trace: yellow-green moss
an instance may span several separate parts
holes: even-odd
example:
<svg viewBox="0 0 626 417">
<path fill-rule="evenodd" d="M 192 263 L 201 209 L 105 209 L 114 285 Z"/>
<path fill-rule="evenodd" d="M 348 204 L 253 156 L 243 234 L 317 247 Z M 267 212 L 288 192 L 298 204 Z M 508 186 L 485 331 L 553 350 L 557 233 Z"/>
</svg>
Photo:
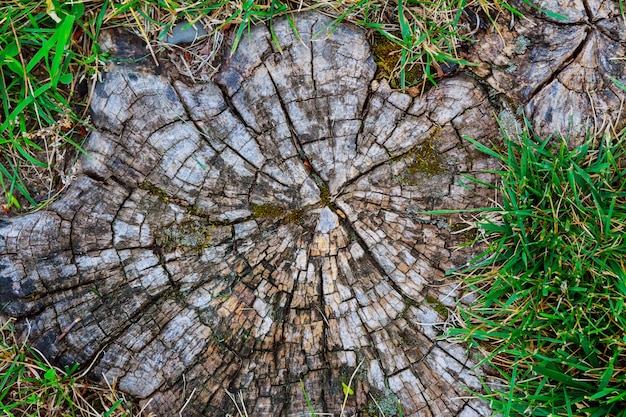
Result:
<svg viewBox="0 0 626 417">
<path fill-rule="evenodd" d="M 385 37 L 380 35 L 376 35 L 375 38 L 373 50 L 374 54 L 374 60 L 378 67 L 378 72 L 377 76 L 380 78 L 389 78 L 399 58 L 400 50 L 397 44 L 394 43 Z"/>
<path fill-rule="evenodd" d="M 374 60 L 377 66 L 377 79 L 387 79 L 392 88 L 399 88 L 398 74 L 394 72 L 397 66 L 401 55 L 401 46 L 393 42 L 382 35 L 376 34 L 374 38 L 374 44 L 373 48 L 374 56 Z M 408 86 L 413 85 L 420 81 L 423 77 L 422 69 L 419 65 L 415 65 L 409 68 L 405 68 L 405 81 Z"/>
<path fill-rule="evenodd" d="M 300 224 L 306 213 L 305 209 L 298 208 L 290 210 L 268 203 L 258 205 L 254 204 L 252 206 L 253 217 L 257 219 L 269 218 L 270 219 L 279 219 L 285 223 L 289 223 Z"/>
<path fill-rule="evenodd" d="M 432 176 L 442 174 L 448 172 L 448 167 L 441 162 L 441 158 L 438 152 L 434 147 L 433 142 L 438 135 L 439 129 L 436 129 L 434 133 L 426 140 L 420 144 L 413 147 L 406 153 L 397 157 L 392 159 L 392 162 L 403 159 L 408 159 L 409 163 L 405 170 L 395 178 L 403 184 L 412 185 L 419 185 L 423 180 L 424 176 Z"/>
<path fill-rule="evenodd" d="M 166 192 L 158 187 L 148 180 L 145 180 L 137 185 L 138 188 L 147 191 L 151 195 L 155 196 L 165 203 L 169 203 L 170 199 Z"/>
<path fill-rule="evenodd" d="M 256 218 L 279 218 L 283 216 L 285 212 L 285 209 L 281 207 L 269 203 L 265 203 L 260 205 L 254 204 L 252 206 L 253 216 Z"/>
<path fill-rule="evenodd" d="M 193 219 L 185 219 L 177 223 L 173 223 L 165 227 L 157 232 L 155 238 L 157 245 L 167 251 L 171 251 L 179 248 L 199 251 L 209 246 L 211 237 L 210 230 L 212 226 L 204 221 Z"/>
<path fill-rule="evenodd" d="M 285 217 L 284 221 L 288 223 L 293 223 L 297 224 L 301 223 L 306 213 L 305 210 L 301 209 L 294 209 Z"/>
<path fill-rule="evenodd" d="M 324 184 L 319 185 L 318 183 L 318 186 L 320 190 L 320 196 L 321 204 L 329 208 L 333 211 L 336 211 L 338 208 L 336 204 L 332 201 L 329 188 Z"/>
<path fill-rule="evenodd" d="M 331 210 L 336 211 L 338 208 L 336 204 L 332 200 L 329 188 L 320 177 L 316 174 L 312 172 L 311 177 L 317 186 L 320 191 L 320 201 L 322 205 L 330 208 Z"/>
<path fill-rule="evenodd" d="M 449 315 L 449 312 L 446 306 L 434 297 L 428 295 L 425 297 L 425 301 L 441 316 L 445 319 L 447 319 Z"/>
<path fill-rule="evenodd" d="M 441 174 L 447 171 L 440 161 L 439 156 L 432 143 L 432 138 L 430 138 L 425 142 L 415 147 L 411 150 L 407 156 L 413 159 L 413 162 L 408 166 L 407 170 L 408 174 L 413 175 L 417 173 L 423 173 L 433 175 Z"/>
</svg>

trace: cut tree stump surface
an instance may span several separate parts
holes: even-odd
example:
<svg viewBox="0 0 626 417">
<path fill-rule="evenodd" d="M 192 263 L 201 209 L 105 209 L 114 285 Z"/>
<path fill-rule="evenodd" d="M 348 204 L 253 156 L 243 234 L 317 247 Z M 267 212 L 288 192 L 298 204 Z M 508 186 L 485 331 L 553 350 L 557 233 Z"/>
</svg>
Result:
<svg viewBox="0 0 626 417">
<path fill-rule="evenodd" d="M 532 0 L 538 7 L 559 14 L 561 18 L 549 18 L 537 10 L 520 6 L 527 18 L 516 20 L 514 27 L 509 29 L 508 22 L 501 20 L 495 31 L 481 33 L 471 49 L 470 58 L 483 64 L 473 70 L 499 92 L 505 95 L 507 101 L 522 110 L 539 136 L 546 137 L 557 133 L 570 138 L 570 147 L 580 144 L 585 137 L 588 129 L 592 132 L 604 132 L 611 123 L 620 122 L 618 127 L 623 127 L 625 93 L 611 78 L 626 86 L 626 63 L 624 59 L 626 50 L 626 18 L 620 13 L 619 1 L 601 0 Z"/>
<path fill-rule="evenodd" d="M 489 206 L 494 193 L 463 178 L 470 174 L 489 184 L 496 179 L 483 171 L 500 167 L 461 138 L 466 135 L 490 146 L 501 143 L 494 115 L 499 111 L 480 82 L 463 74 L 445 80 L 415 99 L 374 80 L 375 66 L 363 32 L 343 23 L 327 34 L 331 19 L 308 12 L 295 17 L 299 40 L 285 19 L 273 22 L 280 52 L 265 26 L 255 26 L 223 64 L 215 83 L 190 84 L 170 69 L 131 59 L 146 52 L 121 35 L 104 41 L 120 61 L 111 64 L 96 90 L 92 105 L 94 125 L 75 179 L 62 198 L 43 211 L 1 221 L 0 319 L 16 318 L 16 329 L 46 356 L 60 364 L 93 363 L 91 375 L 113 381 L 160 416 L 176 415 L 186 402 L 183 416 L 237 415 L 233 392 L 251 416 L 304 416 L 314 412 L 339 414 L 344 398 L 344 386 L 354 376 L 344 415 L 393 414 L 399 399 L 404 416 L 490 416 L 487 404 L 469 397 L 465 387 L 480 389 L 476 359 L 468 356 L 466 347 L 438 339 L 453 319 L 452 312 L 461 295 L 458 283 L 444 272 L 467 264 L 482 248 L 458 248 L 472 237 L 457 232 L 465 226 L 460 216 L 429 216 L 423 211 Z M 531 40 L 525 54 L 537 52 L 539 61 L 524 65 L 521 52 L 513 57 L 524 79 L 538 77 L 544 81 L 513 82 L 508 72 L 489 66 L 487 82 L 508 92 L 511 100 L 527 101 L 533 117 L 544 115 L 558 102 L 540 99 L 555 88 L 571 88 L 564 80 L 569 67 L 585 66 L 587 50 L 623 52 L 623 31 L 613 37 L 602 19 L 590 20 L 590 0 L 583 16 L 572 15 L 568 23 L 545 23 L 531 38 L 530 23 L 522 21 L 516 31 Z M 537 71 L 544 50 L 563 55 L 557 76 Z M 552 34 L 577 44 L 571 53 L 538 41 Z M 494 38 L 475 45 L 484 61 L 496 60 Z M 621 97 L 606 80 L 610 71 L 595 78 L 616 97 Z M 578 90 L 569 90 L 568 97 L 584 97 Z M 614 96 L 600 92 L 610 106 Z"/>
</svg>

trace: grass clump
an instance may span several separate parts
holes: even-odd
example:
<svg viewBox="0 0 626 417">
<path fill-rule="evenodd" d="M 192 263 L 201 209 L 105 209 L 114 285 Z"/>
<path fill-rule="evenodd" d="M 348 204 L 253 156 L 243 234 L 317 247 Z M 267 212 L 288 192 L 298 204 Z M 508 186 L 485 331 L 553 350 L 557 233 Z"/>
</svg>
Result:
<svg viewBox="0 0 626 417">
<path fill-rule="evenodd" d="M 64 174 L 62 169 L 55 171 L 54 166 L 59 160 L 64 159 L 68 143 L 77 149 L 86 133 L 84 126 L 86 114 L 79 113 L 85 109 L 83 92 L 80 85 L 81 77 L 92 68 L 98 54 L 92 50 L 79 51 L 73 47 L 86 32 L 85 7 L 81 2 L 71 4 L 41 1 L 9 1 L 0 4 L 0 186 L 3 190 L 5 199 L 3 209 L 8 212 L 13 207 L 20 208 L 21 204 L 16 196 L 22 197 L 22 202 L 34 207 L 56 191 L 59 180 L 53 179 Z M 31 183 L 29 187 L 25 182 L 25 178 Z"/>
<path fill-rule="evenodd" d="M 61 417 L 72 417 L 76 416 L 87 417 L 131 417 L 132 413 L 132 405 L 111 387 L 99 388 L 88 383 L 83 373 L 78 375 L 78 363 L 70 368 L 60 369 L 51 365 L 34 349 L 16 340 L 11 321 L 0 323 L 0 413 L 4 416 Z"/>
<path fill-rule="evenodd" d="M 485 360 L 497 373 L 497 383 L 486 382 L 484 398 L 490 402 L 495 412 L 507 416 L 626 416 L 626 242 L 626 179 L 625 130 L 618 135 L 605 136 L 592 146 L 592 140 L 570 151 L 564 140 L 552 146 L 551 141 L 538 139 L 525 129 L 518 141 L 509 140 L 504 151 L 494 151 L 475 141 L 469 140 L 480 150 L 499 160 L 505 168 L 497 172 L 502 182 L 496 189 L 502 197 L 502 204 L 480 222 L 479 228 L 491 243 L 489 249 L 463 278 L 476 299 L 472 304 L 460 309 L 461 327 L 449 331 L 450 335 L 482 349 Z M 494 211 L 499 219 L 493 220 Z"/>
</svg>

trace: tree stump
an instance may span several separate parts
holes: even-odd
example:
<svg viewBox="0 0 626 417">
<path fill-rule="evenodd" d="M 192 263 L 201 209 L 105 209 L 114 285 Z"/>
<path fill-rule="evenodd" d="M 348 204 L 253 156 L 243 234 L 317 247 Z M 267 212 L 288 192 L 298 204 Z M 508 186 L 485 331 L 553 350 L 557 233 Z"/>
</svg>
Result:
<svg viewBox="0 0 626 417">
<path fill-rule="evenodd" d="M 488 189 L 466 179 L 467 174 L 489 184 L 495 177 L 482 171 L 500 167 L 461 138 L 465 135 L 496 147 L 501 141 L 486 88 L 466 74 L 448 78 L 416 99 L 392 90 L 386 82 L 375 81 L 372 55 L 363 32 L 344 23 L 330 30 L 331 19 L 308 12 L 295 17 L 296 35 L 286 20 L 273 21 L 278 48 L 264 25 L 254 27 L 232 56 L 226 57 L 215 83 L 189 84 L 172 70 L 136 58 L 145 52 L 130 39 L 115 35 L 108 43 L 118 62 L 111 64 L 96 90 L 92 106 L 95 129 L 90 135 L 74 182 L 62 197 L 44 211 L 0 221 L 0 319 L 16 318 L 16 328 L 49 358 L 61 364 L 93 363 L 92 376 L 112 381 L 160 415 L 216 416 L 236 413 L 243 404 L 250 416 L 293 416 L 341 412 L 349 383 L 354 393 L 347 398 L 344 415 L 396 415 L 398 401 L 405 416 L 489 416 L 488 405 L 469 397 L 465 388 L 480 389 L 477 364 L 464 347 L 438 339 L 453 318 L 451 312 L 461 296 L 458 283 L 444 272 L 467 264 L 481 249 L 460 246 L 469 240 L 459 216 L 430 216 L 424 211 L 484 207 L 494 197 Z M 564 115 L 556 107 L 559 101 L 542 99 L 560 88 L 572 88 L 563 79 L 589 56 L 615 41 L 614 54 L 623 50 L 623 35 L 601 29 L 609 19 L 589 21 L 590 5 L 583 20 L 561 25 L 546 23 L 527 49 L 541 62 L 543 51 L 565 54 L 556 73 L 545 74 L 523 60 L 523 51 L 512 57 L 524 81 L 519 83 L 495 62 L 504 49 L 492 37 L 475 46 L 489 83 L 526 103 L 526 109 L 548 130 L 562 127 Z M 618 94 L 603 73 L 594 80 L 602 80 L 608 107 Z M 577 42 L 573 53 L 559 50 L 564 40 Z M 553 27 L 558 27 L 557 48 L 547 45 Z M 567 96 L 583 100 L 583 90 L 574 90 Z M 503 42 L 518 39 L 506 31 Z"/>
<path fill-rule="evenodd" d="M 516 5 L 527 17 L 516 21 L 512 29 L 507 22 L 501 20 L 496 31 L 483 32 L 471 50 L 470 57 L 483 63 L 474 71 L 483 78 L 497 91 L 504 94 L 508 102 L 524 113 L 537 133 L 542 137 L 560 135 L 569 139 L 572 147 L 581 143 L 589 133 L 604 132 L 611 124 L 618 123 L 618 129 L 624 126 L 624 116 L 623 107 L 626 94 L 613 80 L 626 86 L 626 25 L 618 2 L 599 0 L 539 0 L 532 3 L 561 17 L 549 17 L 534 8 L 521 4 Z"/>
<path fill-rule="evenodd" d="M 234 415 L 237 409 L 227 393 L 238 393 L 251 416 L 310 415 L 305 393 L 314 411 L 338 414 L 344 400 L 344 387 L 355 373 L 344 415 L 379 412 L 376 403 L 392 416 L 398 399 L 406 416 L 487 415 L 486 405 L 466 398 L 465 386 L 480 388 L 464 347 L 437 340 L 459 295 L 458 285 L 444 275 L 445 270 L 464 265 L 478 250 L 456 248 L 468 238 L 454 233 L 459 218 L 434 218 L 420 212 L 437 209 L 460 209 L 484 205 L 492 195 L 461 177 L 466 173 L 491 182 L 492 178 L 480 171 L 497 166 L 460 139 L 464 134 L 487 143 L 498 135 L 492 107 L 476 81 L 464 76 L 444 81 L 421 98 L 413 99 L 373 80 L 375 69 L 368 44 L 362 32 L 344 24 L 327 33 L 332 20 L 313 13 L 296 16 L 298 39 L 285 19 L 273 25 L 283 51 L 277 50 L 266 27 L 256 26 L 222 67 L 216 82 L 190 86 L 146 62 L 113 64 L 97 88 L 92 106 L 94 125 L 75 181 L 62 198 L 44 211 L 2 222 L 4 252 L 0 285 L 2 316 L 18 317 L 18 326 L 38 349 L 61 364 L 94 362 L 92 375 L 118 381 L 118 388 L 146 401 L 158 415 L 175 415 L 188 399 L 185 415 Z M 120 38 L 112 46 L 118 56 L 133 54 L 132 45 Z M 77 318 L 83 319 L 64 335 L 64 330 Z"/>
</svg>

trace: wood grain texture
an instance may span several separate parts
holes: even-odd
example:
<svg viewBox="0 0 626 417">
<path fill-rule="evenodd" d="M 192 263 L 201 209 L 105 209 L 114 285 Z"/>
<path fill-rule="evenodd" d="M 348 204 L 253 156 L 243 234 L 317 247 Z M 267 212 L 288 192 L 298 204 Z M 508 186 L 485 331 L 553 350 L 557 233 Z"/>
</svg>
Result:
<svg viewBox="0 0 626 417">
<path fill-rule="evenodd" d="M 468 399 L 464 387 L 479 389 L 475 359 L 463 347 L 438 339 L 452 318 L 449 313 L 460 296 L 458 284 L 443 272 L 463 265 L 479 252 L 477 248 L 457 249 L 468 237 L 454 232 L 460 218 L 425 216 L 424 210 L 469 208 L 487 205 L 494 195 L 463 178 L 466 173 L 489 183 L 495 178 L 480 171 L 499 167 L 460 138 L 465 134 L 487 144 L 499 141 L 491 104 L 476 81 L 463 75 L 445 80 L 420 98 L 411 98 L 373 80 L 375 69 L 369 47 L 362 32 L 344 24 L 328 32 L 329 19 L 316 14 L 297 15 L 298 40 L 285 20 L 274 21 L 282 52 L 277 51 L 265 26 L 254 27 L 233 56 L 226 59 L 215 83 L 190 85 L 170 77 L 167 70 L 149 63 L 113 62 L 96 90 L 92 106 L 95 128 L 84 147 L 90 156 L 82 159 L 77 179 L 62 197 L 44 211 L 1 222 L 0 318 L 16 317 L 18 330 L 51 359 L 61 364 L 93 362 L 92 376 L 117 382 L 120 389 L 142 399 L 158 415 L 176 415 L 188 398 L 183 416 L 236 415 L 236 409 L 227 392 L 240 393 L 250 416 L 309 416 L 303 385 L 315 412 L 338 415 L 344 398 L 342 386 L 359 366 L 345 415 L 378 415 L 374 400 L 393 409 L 399 399 L 405 416 L 489 416 L 487 404 Z M 118 57 L 140 53 L 117 44 Z M 83 319 L 58 341 L 59 336 L 78 316 Z"/>
</svg>

